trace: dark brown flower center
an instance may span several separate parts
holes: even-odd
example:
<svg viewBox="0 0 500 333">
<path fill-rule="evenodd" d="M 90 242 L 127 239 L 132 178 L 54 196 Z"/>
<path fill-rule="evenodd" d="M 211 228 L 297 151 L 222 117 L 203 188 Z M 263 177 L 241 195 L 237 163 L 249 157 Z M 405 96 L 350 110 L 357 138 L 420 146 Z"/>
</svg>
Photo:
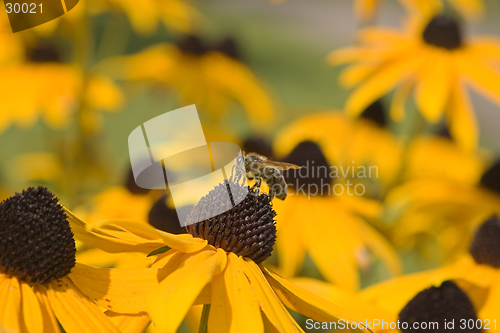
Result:
<svg viewBox="0 0 500 333">
<path fill-rule="evenodd" d="M 3 273 L 15 276 L 23 281 L 37 283 L 47 283 L 51 281 L 68 275 L 75 264 L 75 242 L 66 215 L 57 199 L 46 187 L 27 188 L 22 193 L 18 193 L 0 203 L 0 269 Z"/>
<path fill-rule="evenodd" d="M 61 62 L 61 55 L 55 44 L 51 41 L 42 39 L 37 42 L 35 46 L 27 50 L 27 59 L 32 62 L 40 63 L 49 62 Z"/>
<path fill-rule="evenodd" d="M 481 185 L 488 189 L 497 193 L 500 194 L 500 160 L 499 160 L 484 173 L 480 181 Z"/>
<path fill-rule="evenodd" d="M 210 51 L 215 51 L 223 54 L 234 59 L 240 60 L 240 53 L 235 40 L 231 38 L 227 38 L 223 40 L 217 44 L 209 44 L 204 42 L 200 37 L 193 35 L 188 35 L 177 44 L 180 50 L 185 53 L 193 55 L 198 56 L 202 55 Z"/>
<path fill-rule="evenodd" d="M 154 203 L 148 215 L 148 220 L 149 224 L 158 229 L 167 232 L 174 234 L 181 234 L 186 233 L 186 228 L 180 225 L 180 222 L 176 210 L 168 207 L 166 203 L 167 195 L 163 196 Z M 192 209 L 192 205 L 191 208 L 186 207 L 180 209 Z"/>
<path fill-rule="evenodd" d="M 135 194 L 145 194 L 149 193 L 150 190 L 138 186 L 135 180 L 132 169 L 131 167 L 128 171 L 127 178 L 125 182 L 125 186 L 129 191 L 130 193 Z"/>
<path fill-rule="evenodd" d="M 259 137 L 253 137 L 246 139 L 243 143 L 243 151 L 251 153 L 256 153 L 267 157 L 271 160 L 273 160 L 274 153 L 272 148 L 270 144 L 263 138 Z"/>
<path fill-rule="evenodd" d="M 377 100 L 365 109 L 360 116 L 361 118 L 368 119 L 372 121 L 376 124 L 381 127 L 386 127 L 387 125 L 387 120 L 385 114 L 384 107 L 380 100 Z"/>
<path fill-rule="evenodd" d="M 461 320 L 474 320 L 474 324 L 477 318 L 477 316 L 472 303 L 468 297 L 456 284 L 451 281 L 445 281 L 438 287 L 431 287 L 420 292 L 402 309 L 399 315 L 400 327 L 402 332 L 411 332 L 415 333 L 424 332 L 463 332 L 460 324 Z M 481 332 L 480 329 L 467 329 L 467 332 Z M 449 324 L 454 321 L 454 328 Z"/>
<path fill-rule="evenodd" d="M 225 183 L 217 186 L 198 202 L 188 216 L 187 221 L 187 230 L 192 235 L 206 240 L 216 248 L 221 248 L 227 252 L 232 252 L 240 256 L 248 257 L 257 263 L 262 262 L 271 255 L 276 238 L 275 218 L 276 214 L 272 207 L 268 194 L 259 194 L 246 187 L 241 187 L 235 184 L 229 185 L 229 180 Z M 214 210 L 225 212 L 212 218 Z M 229 191 L 231 203 L 226 200 Z M 190 221 L 202 221 L 197 223 L 190 224 Z M 239 204 L 233 206 L 232 202 L 240 202 Z M 240 201 L 234 198 L 245 198 Z"/>
<path fill-rule="evenodd" d="M 500 220 L 497 216 L 493 216 L 484 222 L 477 231 L 470 247 L 470 252 L 472 256 L 478 264 L 485 264 L 496 268 L 500 268 Z"/>
<path fill-rule="evenodd" d="M 301 169 L 296 169 L 283 171 L 283 175 L 285 178 L 287 183 L 290 187 L 298 192 L 302 190 L 310 192 L 310 188 L 314 188 L 314 192 L 322 195 L 326 195 L 330 193 L 330 186 L 333 179 L 331 176 L 331 169 L 329 164 L 319 145 L 317 143 L 310 141 L 303 141 L 298 144 L 283 161 L 289 163 L 295 164 L 302 167 Z"/>
<path fill-rule="evenodd" d="M 455 20 L 445 15 L 437 15 L 431 19 L 425 28 L 423 32 L 423 38 L 426 43 L 451 50 L 459 48 L 462 44 L 462 36 L 461 29 L 459 23 Z"/>
</svg>

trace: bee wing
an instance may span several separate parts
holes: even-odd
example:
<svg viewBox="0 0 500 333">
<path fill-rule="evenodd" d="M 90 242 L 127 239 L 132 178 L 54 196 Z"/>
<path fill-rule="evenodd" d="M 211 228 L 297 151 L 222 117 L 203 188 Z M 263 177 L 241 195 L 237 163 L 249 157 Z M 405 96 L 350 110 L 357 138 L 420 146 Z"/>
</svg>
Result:
<svg viewBox="0 0 500 333">
<path fill-rule="evenodd" d="M 299 169 L 302 167 L 294 164 L 282 162 L 279 162 L 266 160 L 261 163 L 266 166 L 271 166 L 277 168 L 278 170 L 282 170 Z"/>
</svg>

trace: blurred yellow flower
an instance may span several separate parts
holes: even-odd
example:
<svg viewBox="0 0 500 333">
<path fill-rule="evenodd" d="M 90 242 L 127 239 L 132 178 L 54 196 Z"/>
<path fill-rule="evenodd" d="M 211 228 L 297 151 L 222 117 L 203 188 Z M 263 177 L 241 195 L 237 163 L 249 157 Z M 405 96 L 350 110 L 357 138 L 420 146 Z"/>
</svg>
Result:
<svg viewBox="0 0 500 333">
<path fill-rule="evenodd" d="M 372 263 L 371 255 L 381 260 L 391 274 L 400 273 L 399 259 L 389 243 L 368 221 L 376 223 L 382 208 L 380 202 L 366 198 L 364 191 L 371 181 L 377 183 L 379 174 L 381 178 L 380 183 L 390 184 L 398 173 L 401 146 L 387 131 L 368 120 L 351 121 L 341 114 L 334 112 L 325 112 L 300 118 L 289 125 L 278 134 L 274 142 L 275 152 L 279 159 L 302 166 L 301 170 L 283 173 L 291 191 L 285 201 L 275 200 L 274 206 L 278 214 L 278 225 L 277 250 L 280 272 L 287 277 L 293 276 L 299 272 L 307 252 L 315 264 L 326 279 L 350 290 L 358 290 L 360 283 L 359 271 L 367 271 Z M 375 197 L 382 195 L 383 191 L 374 190 Z M 369 167 L 375 167 L 374 174 L 370 177 Z M 362 176 L 357 170 L 366 170 Z"/>
<path fill-rule="evenodd" d="M 391 190 L 385 200 L 383 216 L 388 224 L 392 225 L 391 238 L 396 246 L 405 250 L 418 249 L 427 262 L 440 263 L 449 260 L 463 253 L 468 239 L 466 235 L 470 235 L 472 230 L 489 215 L 500 212 L 500 197 L 496 191 L 493 184 L 488 184 L 484 175 L 498 175 L 498 171 L 495 166 L 479 175 L 479 171 L 484 169 L 485 162 L 478 160 L 477 156 L 472 160 L 467 161 L 464 155 L 455 154 L 455 158 L 447 160 L 448 156 L 452 156 L 450 146 L 447 153 L 429 155 L 428 165 L 426 169 L 421 169 L 418 177 L 412 178 Z M 443 147 L 436 144 L 436 152 L 442 151 Z M 453 171 L 446 173 L 444 166 L 450 167 Z M 461 164 L 449 164 L 461 160 L 465 162 Z M 439 142 L 435 137 L 430 142 Z M 428 168 L 432 164 L 436 165 L 432 168 Z"/>
<path fill-rule="evenodd" d="M 124 99 L 121 91 L 115 83 L 107 77 L 96 73 L 90 74 L 86 87 L 84 83 L 85 78 L 79 66 L 61 62 L 60 56 L 52 43 L 41 39 L 36 46 L 28 47 L 26 57 L 13 60 L 3 64 L 0 68 L 0 87 L 4 96 L 0 101 L 0 131 L 5 130 L 10 124 L 16 124 L 22 127 L 31 127 L 40 116 L 50 126 L 54 128 L 60 128 L 68 124 L 81 106 L 80 101 L 84 98 L 84 107 L 92 112 L 82 114 L 96 118 L 95 109 L 114 112 L 121 107 Z M 101 124 L 93 122 L 88 130 L 93 130 Z"/>
<path fill-rule="evenodd" d="M 340 76 L 340 82 L 344 87 L 357 87 L 350 95 L 346 103 L 346 109 L 349 114 L 355 116 L 359 114 L 371 103 L 396 88 L 391 107 L 391 117 L 396 120 L 402 120 L 405 114 L 405 104 L 409 94 L 413 91 L 416 104 L 423 117 L 429 122 L 436 123 L 445 115 L 452 136 L 461 147 L 470 150 L 477 148 L 478 131 L 473 108 L 466 88 L 470 87 L 500 104 L 500 91 L 494 83 L 500 79 L 500 73 L 497 67 L 500 61 L 500 42 L 494 37 L 478 37 L 464 40 L 459 23 L 445 15 L 438 15 L 427 21 L 415 19 L 402 31 L 389 28 L 366 28 L 359 33 L 360 46 L 344 48 L 330 53 L 328 60 L 333 65 L 352 63 Z"/>
<path fill-rule="evenodd" d="M 103 69 L 109 71 L 115 77 L 126 80 L 152 82 L 174 89 L 178 93 L 180 104 L 196 104 L 198 108 L 206 111 L 217 121 L 228 109 L 230 105 L 235 103 L 242 106 L 256 127 L 269 126 L 275 118 L 275 112 L 272 100 L 265 87 L 246 65 L 232 57 L 236 55 L 234 45 L 231 41 L 221 44 L 220 49 L 207 49 L 197 37 L 189 37 L 178 46 L 164 43 L 152 46 L 134 55 L 115 58 L 104 61 L 101 65 Z"/>
<path fill-rule="evenodd" d="M 93 294 L 99 304 L 106 304 L 109 310 L 134 314 L 145 305 L 156 328 L 164 332 L 175 332 L 193 304 L 211 304 L 204 307 L 202 321 L 211 332 L 264 332 L 264 327 L 268 326 L 279 332 L 302 331 L 285 307 L 317 320 L 334 321 L 341 319 L 355 319 L 338 307 L 298 287 L 258 264 L 270 255 L 275 237 L 274 214 L 268 195 L 251 192 L 240 204 L 214 218 L 203 219 L 211 216 L 203 207 L 219 207 L 219 191 L 226 191 L 226 186 L 222 183 L 201 200 L 187 219 L 202 222 L 187 225 L 191 234 L 175 235 L 160 231 L 144 224 L 117 222 L 97 227 L 89 226 L 68 212 L 74 233 L 97 247 L 114 251 L 134 251 L 154 249 L 158 257 L 152 268 L 158 271 L 160 285 L 148 293 L 144 299 L 131 304 L 116 301 L 116 290 L 100 289 L 98 283 Z M 248 194 L 244 188 L 240 188 L 243 192 L 236 191 L 233 195 Z M 258 213 L 259 219 L 252 217 Z M 355 331 L 367 331 L 361 328 Z"/>
<path fill-rule="evenodd" d="M 374 285 L 364 290 L 360 295 L 363 300 L 390 313 L 398 314 L 408 302 L 414 298 L 417 293 L 429 287 L 442 285 L 444 281 L 453 280 L 462 290 L 466 292 L 476 310 L 478 318 L 483 319 L 483 324 L 489 321 L 489 329 L 494 332 L 500 332 L 498 322 L 494 325 L 493 320 L 498 320 L 498 314 L 500 310 L 500 259 L 499 255 L 500 221 L 496 216 L 485 221 L 479 228 L 475 235 L 470 248 L 471 255 L 463 256 L 453 264 L 432 270 L 399 277 Z M 456 326 L 460 325 L 457 319 Z M 459 306 L 464 306 L 463 302 Z"/>
<path fill-rule="evenodd" d="M 98 14 L 104 11 L 123 11 L 128 18 L 134 30 L 142 34 L 151 34 L 157 30 L 159 22 L 170 29 L 176 30 L 185 33 L 193 32 L 196 26 L 195 22 L 200 19 L 199 14 L 190 4 L 190 1 L 184 0 L 144 0 L 139 2 L 127 0 L 107 0 L 99 1 L 91 1 L 88 7 L 90 12 L 94 14 Z"/>
</svg>

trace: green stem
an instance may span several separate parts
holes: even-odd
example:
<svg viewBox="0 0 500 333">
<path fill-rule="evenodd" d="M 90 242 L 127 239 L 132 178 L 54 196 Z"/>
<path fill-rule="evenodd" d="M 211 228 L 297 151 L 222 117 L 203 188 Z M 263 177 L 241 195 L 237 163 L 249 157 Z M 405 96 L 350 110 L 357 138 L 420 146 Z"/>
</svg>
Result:
<svg viewBox="0 0 500 333">
<path fill-rule="evenodd" d="M 211 304 L 204 304 L 200 321 L 200 324 L 198 333 L 207 333 L 208 331 L 208 321 L 210 309 Z"/>
</svg>

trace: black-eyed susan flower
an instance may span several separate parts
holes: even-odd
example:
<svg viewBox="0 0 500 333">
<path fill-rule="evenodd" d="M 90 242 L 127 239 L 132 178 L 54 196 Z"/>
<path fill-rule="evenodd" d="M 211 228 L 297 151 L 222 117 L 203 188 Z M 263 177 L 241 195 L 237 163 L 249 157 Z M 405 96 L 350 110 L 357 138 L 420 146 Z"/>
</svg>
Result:
<svg viewBox="0 0 500 333">
<path fill-rule="evenodd" d="M 488 219 L 478 228 L 470 247 L 470 254 L 463 256 L 452 264 L 432 270 L 399 277 L 372 286 L 363 291 L 361 295 L 363 300 L 393 313 L 397 313 L 408 320 L 412 312 L 422 312 L 425 307 L 425 298 L 440 288 L 443 294 L 456 295 L 451 303 L 447 302 L 447 307 L 454 310 L 450 312 L 444 312 L 450 319 L 455 318 L 455 329 L 459 328 L 480 331 L 481 326 L 477 324 L 477 318 L 481 319 L 483 327 L 488 321 L 489 330 L 496 332 L 500 331 L 498 324 L 500 307 L 500 259 L 499 255 L 500 220 L 495 216 Z M 429 318 L 440 313 L 435 307 L 427 307 L 431 311 L 425 313 Z M 472 326 L 464 326 L 462 319 L 466 319 L 466 324 L 469 325 L 468 319 L 475 319 L 476 323 Z M 413 314 L 413 317 L 423 319 L 422 315 Z M 470 302 L 465 301 L 464 297 L 465 293 Z M 459 314 L 463 318 L 457 317 L 452 313 Z M 456 286 L 460 287 L 461 292 L 457 291 Z M 453 281 L 454 287 L 447 281 Z M 419 294 L 424 289 L 428 290 Z M 443 291 L 443 288 L 451 291 Z M 449 307 L 453 303 L 454 307 Z M 445 317 L 441 316 L 441 320 Z"/>
<path fill-rule="evenodd" d="M 217 120 L 234 104 L 241 106 L 254 124 L 260 128 L 269 124 L 274 120 L 275 111 L 271 97 L 264 85 L 246 65 L 234 57 L 238 54 L 233 41 L 229 40 L 215 46 L 207 46 L 198 37 L 190 36 L 177 45 L 163 43 L 151 46 L 136 54 L 112 59 L 103 63 L 102 67 L 113 73 L 113 76 L 126 80 L 151 82 L 161 85 L 166 88 L 173 88 L 177 93 L 181 104 L 195 104 L 200 108 L 206 109 L 213 120 Z"/>
<path fill-rule="evenodd" d="M 365 29 L 359 33 L 359 46 L 345 48 L 332 52 L 329 56 L 329 63 L 336 65 L 346 63 L 352 64 L 341 73 L 340 81 L 343 86 L 356 89 L 350 94 L 345 106 L 348 113 L 355 116 L 359 114 L 375 100 L 395 89 L 391 107 L 392 119 L 401 120 L 405 113 L 405 103 L 411 93 L 420 112 L 427 121 L 435 123 L 444 117 L 449 126 L 451 135 L 461 147 L 470 150 L 476 148 L 478 137 L 478 131 L 473 107 L 470 100 L 467 88 L 472 88 L 495 102 L 500 104 L 500 92 L 495 84 L 500 78 L 497 66 L 500 60 L 498 41 L 493 37 L 477 37 L 464 39 L 459 21 L 444 15 L 437 15 L 430 19 L 414 19 L 401 31 L 389 28 L 374 27 Z"/>
<path fill-rule="evenodd" d="M 189 234 L 176 235 L 163 232 L 142 224 L 114 223 L 97 228 L 87 226 L 73 215 L 70 219 L 76 234 L 104 249 L 115 251 L 132 251 L 156 249 L 155 253 L 165 252 L 159 255 L 152 267 L 157 269 L 161 283 L 146 298 L 148 313 L 157 329 L 163 332 L 175 332 L 193 304 L 211 304 L 204 307 L 201 323 L 210 332 L 264 332 L 264 326 L 279 332 L 301 332 L 300 328 L 286 308 L 319 320 L 336 321 L 340 319 L 353 320 L 345 311 L 289 282 L 266 268 L 261 264 L 272 252 L 276 236 L 275 214 L 267 194 L 258 193 L 243 187 L 231 186 L 233 198 L 242 196 L 243 200 L 236 206 L 227 206 L 227 211 L 212 218 L 214 207 L 227 204 L 220 199 L 227 194 L 227 184 L 220 184 L 199 201 L 188 216 L 188 221 L 202 221 L 187 226 Z M 135 310 L 133 306 L 112 301 L 110 309 L 126 313 Z M 100 305 L 107 296 L 107 289 L 93 291 Z M 171 249 L 162 249 L 166 245 Z M 356 331 L 365 331 L 362 327 Z"/>
<path fill-rule="evenodd" d="M 303 166 L 301 170 L 285 172 L 285 177 L 290 188 L 290 193 L 286 200 L 275 202 L 275 208 L 279 215 L 277 247 L 279 269 L 284 276 L 291 277 L 298 273 L 307 252 L 326 280 L 352 290 L 359 288 L 360 282 L 360 271 L 368 270 L 374 258 L 380 259 L 392 274 L 399 273 L 399 262 L 397 256 L 389 243 L 368 221 L 376 223 L 382 207 L 379 201 L 371 199 L 364 193 L 369 191 L 370 182 L 378 185 L 371 192 L 376 198 L 383 193 L 384 184 L 390 184 L 398 172 L 401 147 L 388 131 L 383 129 L 373 121 L 364 119 L 354 122 L 337 112 L 325 112 L 302 118 L 291 124 L 278 134 L 274 143 L 274 150 L 277 157 L 287 162 Z M 313 223 L 303 223 L 307 220 L 316 221 Z M 364 170 L 364 175 L 357 172 Z"/>
<path fill-rule="evenodd" d="M 44 187 L 30 188 L 7 199 L 0 203 L 0 332 L 60 332 L 59 324 L 68 332 L 121 332 L 94 302 L 71 281 L 81 274 L 88 274 L 90 267 L 75 262 L 75 241 L 64 211 L 52 193 Z M 151 281 L 156 280 L 152 269 Z M 92 290 L 92 282 L 86 286 Z M 140 274 L 139 270 L 133 273 Z"/>
<path fill-rule="evenodd" d="M 31 127 L 40 117 L 51 127 L 60 128 L 68 124 L 76 115 L 82 99 L 84 100 L 85 109 L 80 112 L 82 127 L 88 131 L 93 131 L 100 126 L 100 117 L 93 110 L 112 111 L 117 111 L 123 103 L 123 95 L 115 83 L 108 77 L 95 73 L 91 74 L 86 85 L 83 72 L 76 64 L 64 63 L 56 44 L 49 40 L 42 39 L 24 46 L 26 53 L 6 63 L 0 64 L 0 88 L 5 96 L 0 101 L 0 131 L 12 124 L 16 124 L 22 127 Z"/>
</svg>

